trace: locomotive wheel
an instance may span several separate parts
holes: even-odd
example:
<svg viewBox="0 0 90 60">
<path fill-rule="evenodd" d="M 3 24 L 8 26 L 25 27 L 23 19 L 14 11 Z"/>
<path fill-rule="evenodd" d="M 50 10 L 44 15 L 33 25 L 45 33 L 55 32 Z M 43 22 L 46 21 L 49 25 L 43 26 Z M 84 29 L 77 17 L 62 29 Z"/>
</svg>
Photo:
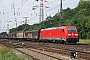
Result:
<svg viewBox="0 0 90 60">
<path fill-rule="evenodd" d="M 67 42 L 66 40 L 65 44 L 69 44 L 68 40 Z"/>
<path fill-rule="evenodd" d="M 64 41 L 61 40 L 60 43 L 63 44 L 64 44 Z"/>
<path fill-rule="evenodd" d="M 55 43 L 59 43 L 59 41 L 57 40 L 55 40 Z"/>
</svg>

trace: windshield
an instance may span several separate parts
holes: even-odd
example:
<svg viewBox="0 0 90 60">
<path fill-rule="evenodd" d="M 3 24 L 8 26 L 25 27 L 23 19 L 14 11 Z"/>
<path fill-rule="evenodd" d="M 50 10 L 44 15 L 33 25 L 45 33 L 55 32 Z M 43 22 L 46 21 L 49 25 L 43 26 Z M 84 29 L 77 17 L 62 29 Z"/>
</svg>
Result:
<svg viewBox="0 0 90 60">
<path fill-rule="evenodd" d="M 67 28 L 67 31 L 70 32 L 76 32 L 77 31 L 76 28 Z"/>
</svg>

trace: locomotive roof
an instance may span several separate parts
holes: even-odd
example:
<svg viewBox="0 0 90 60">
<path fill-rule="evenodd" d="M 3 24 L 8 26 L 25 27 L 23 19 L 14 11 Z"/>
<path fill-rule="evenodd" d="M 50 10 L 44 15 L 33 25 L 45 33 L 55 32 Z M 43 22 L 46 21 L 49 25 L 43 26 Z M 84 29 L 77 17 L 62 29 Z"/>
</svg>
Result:
<svg viewBox="0 0 90 60">
<path fill-rule="evenodd" d="M 58 29 L 67 28 L 71 28 L 69 27 L 73 28 L 74 27 L 75 28 L 77 26 L 63 26 L 59 27 L 54 27 L 43 29 L 40 30 L 47 30 Z"/>
</svg>

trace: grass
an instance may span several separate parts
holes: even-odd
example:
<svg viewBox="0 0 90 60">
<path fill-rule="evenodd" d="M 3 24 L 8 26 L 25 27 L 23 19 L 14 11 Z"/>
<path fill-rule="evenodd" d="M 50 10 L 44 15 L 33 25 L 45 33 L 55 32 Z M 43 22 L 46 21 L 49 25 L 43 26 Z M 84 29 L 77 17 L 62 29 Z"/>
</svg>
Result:
<svg viewBox="0 0 90 60">
<path fill-rule="evenodd" d="M 3 47 L 0 47 L 0 60 L 27 60 L 25 59 L 29 60 L 33 60 L 28 56 L 24 55 L 20 56 L 16 56 L 11 49 Z"/>
<path fill-rule="evenodd" d="M 80 39 L 78 43 L 90 44 L 90 39 Z"/>
</svg>

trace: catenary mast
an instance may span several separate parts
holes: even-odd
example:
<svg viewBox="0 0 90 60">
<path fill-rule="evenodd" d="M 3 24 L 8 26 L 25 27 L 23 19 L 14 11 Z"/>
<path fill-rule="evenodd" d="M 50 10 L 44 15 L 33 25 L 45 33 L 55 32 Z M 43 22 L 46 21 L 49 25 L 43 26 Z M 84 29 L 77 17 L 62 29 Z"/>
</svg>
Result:
<svg viewBox="0 0 90 60">
<path fill-rule="evenodd" d="M 62 0 L 60 0 L 60 26 L 62 26 L 63 19 L 62 14 Z"/>
</svg>

